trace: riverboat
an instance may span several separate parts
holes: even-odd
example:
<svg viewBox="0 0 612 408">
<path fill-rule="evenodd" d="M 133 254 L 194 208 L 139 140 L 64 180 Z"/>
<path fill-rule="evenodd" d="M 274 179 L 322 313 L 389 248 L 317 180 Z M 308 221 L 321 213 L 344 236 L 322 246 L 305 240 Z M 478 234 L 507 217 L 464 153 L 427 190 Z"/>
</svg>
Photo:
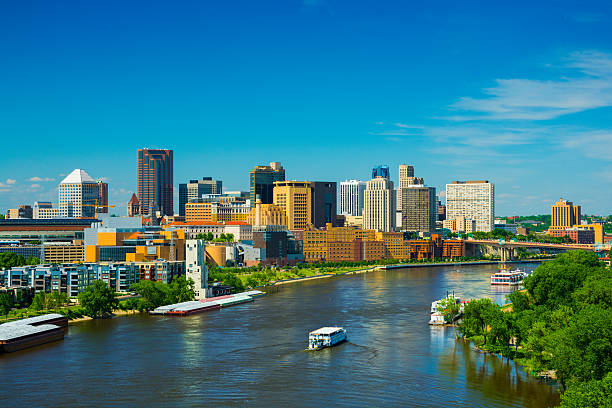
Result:
<svg viewBox="0 0 612 408">
<path fill-rule="evenodd" d="M 430 318 L 429 325 L 442 325 L 452 323 L 456 320 L 463 315 L 464 307 L 466 302 L 462 302 L 460 298 L 453 295 L 447 294 L 446 298 L 445 298 L 432 302 L 431 307 L 430 314 Z M 454 299 L 459 306 L 459 312 L 452 321 L 448 321 L 443 313 L 444 311 L 441 306 L 441 303 L 446 299 Z"/>
<path fill-rule="evenodd" d="M 524 279 L 527 275 L 527 273 L 518 269 L 513 270 L 505 269 L 501 269 L 500 271 L 491 275 L 491 285 L 498 285 L 509 286 L 518 285 L 522 283 Z"/>
<path fill-rule="evenodd" d="M 311 350 L 320 350 L 320 349 L 333 346 L 347 340 L 347 333 L 345 329 L 341 327 L 323 327 L 309 333 L 309 342 L 308 349 Z"/>
</svg>

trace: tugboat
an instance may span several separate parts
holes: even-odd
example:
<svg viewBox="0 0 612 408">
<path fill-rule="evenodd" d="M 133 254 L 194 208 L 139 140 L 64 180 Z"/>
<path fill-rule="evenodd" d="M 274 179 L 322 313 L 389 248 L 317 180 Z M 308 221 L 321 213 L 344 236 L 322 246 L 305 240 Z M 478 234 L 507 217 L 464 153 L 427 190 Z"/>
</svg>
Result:
<svg viewBox="0 0 612 408">
<path fill-rule="evenodd" d="M 347 340 L 347 334 L 346 330 L 341 327 L 323 327 L 309 333 L 309 341 L 308 350 L 320 350 L 320 349 L 333 346 Z"/>
</svg>

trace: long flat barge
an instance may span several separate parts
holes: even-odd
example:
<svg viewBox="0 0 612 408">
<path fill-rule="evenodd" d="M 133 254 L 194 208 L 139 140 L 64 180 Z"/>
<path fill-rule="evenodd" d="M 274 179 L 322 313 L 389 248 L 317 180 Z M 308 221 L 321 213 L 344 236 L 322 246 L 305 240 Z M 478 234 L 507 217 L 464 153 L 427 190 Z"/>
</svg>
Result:
<svg viewBox="0 0 612 408">
<path fill-rule="evenodd" d="M 62 315 L 54 313 L 15 321 L 0 325 L 0 352 L 12 352 L 63 339 L 68 327 L 68 319 Z"/>
<path fill-rule="evenodd" d="M 235 294 L 203 299 L 162 306 L 159 307 L 150 312 L 151 314 L 175 316 L 186 316 L 207 311 L 213 310 L 253 301 L 255 297 L 263 296 L 266 293 L 256 290 Z"/>
</svg>

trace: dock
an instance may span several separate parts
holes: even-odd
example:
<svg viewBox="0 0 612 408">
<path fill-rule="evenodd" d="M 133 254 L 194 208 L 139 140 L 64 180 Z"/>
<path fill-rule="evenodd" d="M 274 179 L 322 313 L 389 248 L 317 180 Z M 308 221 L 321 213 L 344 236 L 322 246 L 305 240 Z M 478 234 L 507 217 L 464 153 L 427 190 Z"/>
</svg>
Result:
<svg viewBox="0 0 612 408">
<path fill-rule="evenodd" d="M 54 313 L 18 320 L 0 325 L 0 352 L 12 352 L 63 339 L 68 327 L 68 320 L 64 315 Z"/>
<path fill-rule="evenodd" d="M 257 297 L 264 296 L 266 293 L 258 290 L 253 290 L 247 292 L 204 299 L 185 302 L 162 306 L 158 307 L 149 313 L 157 315 L 182 316 L 187 316 L 193 314 L 214 310 L 253 301 Z"/>
</svg>

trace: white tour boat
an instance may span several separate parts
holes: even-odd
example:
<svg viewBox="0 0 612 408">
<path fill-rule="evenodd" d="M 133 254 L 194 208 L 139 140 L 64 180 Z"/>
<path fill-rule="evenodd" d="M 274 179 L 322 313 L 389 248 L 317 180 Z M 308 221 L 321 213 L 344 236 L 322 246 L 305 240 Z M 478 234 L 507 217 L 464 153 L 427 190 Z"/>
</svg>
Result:
<svg viewBox="0 0 612 408">
<path fill-rule="evenodd" d="M 521 284 L 527 275 L 527 273 L 518 269 L 513 270 L 505 269 L 501 269 L 500 271 L 491 275 L 491 285 L 502 285 L 506 286 L 517 285 Z"/>
<path fill-rule="evenodd" d="M 323 327 L 309 333 L 309 341 L 308 350 L 319 350 L 323 348 L 330 347 L 347 340 L 347 334 L 346 330 L 341 327 Z"/>
<path fill-rule="evenodd" d="M 465 304 L 467 302 L 462 302 L 459 297 L 455 297 L 455 296 L 447 293 L 447 297 L 433 302 L 432 301 L 430 313 L 430 318 L 429 325 L 442 325 L 446 324 L 453 323 L 452 321 L 447 321 L 444 315 L 444 312 L 441 306 L 441 302 L 446 299 L 450 298 L 454 299 L 456 303 L 460 306 L 458 315 L 456 316 L 454 320 L 458 319 L 463 313 Z"/>
</svg>

